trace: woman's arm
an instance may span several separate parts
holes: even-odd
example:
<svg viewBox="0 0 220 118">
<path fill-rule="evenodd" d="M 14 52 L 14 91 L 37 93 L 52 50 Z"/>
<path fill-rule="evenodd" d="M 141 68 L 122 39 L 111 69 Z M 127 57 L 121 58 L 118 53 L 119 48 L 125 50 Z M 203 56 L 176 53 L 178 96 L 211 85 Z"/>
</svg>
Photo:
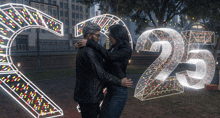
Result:
<svg viewBox="0 0 220 118">
<path fill-rule="evenodd" d="M 91 40 L 87 40 L 86 45 L 87 47 L 91 47 L 92 48 L 102 56 L 102 58 L 106 60 L 106 61 L 110 61 L 114 62 L 121 61 L 125 59 L 130 59 L 132 52 L 132 51 L 129 45 L 125 46 L 124 46 L 116 51 L 112 52 L 109 51 L 102 46 L 95 42 L 96 41 Z"/>
</svg>

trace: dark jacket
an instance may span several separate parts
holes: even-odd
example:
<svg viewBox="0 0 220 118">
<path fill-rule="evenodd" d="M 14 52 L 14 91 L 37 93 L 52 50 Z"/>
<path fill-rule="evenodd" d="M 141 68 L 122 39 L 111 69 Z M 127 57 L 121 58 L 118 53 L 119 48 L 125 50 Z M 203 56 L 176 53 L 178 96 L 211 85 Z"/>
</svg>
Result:
<svg viewBox="0 0 220 118">
<path fill-rule="evenodd" d="M 93 49 L 89 47 L 81 47 L 83 48 L 79 48 L 78 53 L 76 59 L 76 84 L 74 92 L 74 99 L 76 102 L 87 103 L 96 103 L 102 100 L 103 100 L 104 95 L 103 94 L 103 84 L 116 85 L 120 86 L 121 84 L 121 80 L 118 78 L 106 72 L 105 73 L 103 62 L 103 60 L 99 54 Z"/>
<path fill-rule="evenodd" d="M 89 47 L 93 48 L 96 52 L 98 52 L 105 61 L 104 62 L 104 67 L 106 71 L 119 78 L 120 79 L 121 79 L 128 76 L 126 74 L 126 70 L 128 63 L 129 59 L 130 59 L 132 54 L 132 50 L 130 45 L 123 45 L 122 43 L 118 43 L 114 45 L 108 50 L 107 50 L 103 47 L 92 40 L 88 40 L 86 46 Z M 104 87 L 105 85 L 108 89 L 108 92 L 111 92 L 112 94 L 116 92 L 116 86 L 111 84 L 105 84 Z M 114 48 L 113 50 L 112 52 L 112 48 Z"/>
</svg>

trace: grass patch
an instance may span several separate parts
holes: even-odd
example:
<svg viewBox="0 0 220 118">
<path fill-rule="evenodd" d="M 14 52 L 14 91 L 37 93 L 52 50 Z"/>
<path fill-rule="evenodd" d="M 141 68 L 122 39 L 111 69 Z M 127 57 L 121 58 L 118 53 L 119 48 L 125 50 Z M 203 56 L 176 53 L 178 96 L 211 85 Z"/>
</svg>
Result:
<svg viewBox="0 0 220 118">
<path fill-rule="evenodd" d="M 41 73 L 37 73 L 36 71 L 32 72 L 24 72 L 24 75 L 30 79 L 32 81 L 42 80 L 46 80 L 55 78 L 66 77 L 75 77 L 76 75 L 76 69 L 74 68 L 70 68 L 68 69 L 51 70 L 46 70 Z M 127 74 L 143 74 L 144 72 L 148 67 L 149 66 L 140 66 L 128 65 L 127 70 L 126 69 Z M 218 72 L 214 73 L 217 74 L 218 74 Z"/>
<path fill-rule="evenodd" d="M 76 75 L 76 69 L 74 68 L 70 68 L 68 69 L 49 70 L 46 70 L 41 73 L 37 73 L 36 71 L 30 72 L 23 72 L 24 75 L 32 81 L 47 80 L 55 78 L 68 77 L 75 77 Z M 145 71 L 146 67 L 130 66 L 128 66 L 127 70 L 127 74 L 141 74 Z"/>
<path fill-rule="evenodd" d="M 52 70 L 48 70 L 41 72 L 43 73 L 31 72 L 24 72 L 24 75 L 32 81 L 45 80 L 57 78 L 64 77 L 71 77 L 76 76 L 75 72 L 76 74 L 75 68 L 69 68 L 71 69 L 66 69 Z"/>
<path fill-rule="evenodd" d="M 127 68 L 126 72 L 128 73 L 126 74 L 143 74 L 144 72 L 148 67 L 149 66 L 140 66 L 128 65 Z"/>
</svg>

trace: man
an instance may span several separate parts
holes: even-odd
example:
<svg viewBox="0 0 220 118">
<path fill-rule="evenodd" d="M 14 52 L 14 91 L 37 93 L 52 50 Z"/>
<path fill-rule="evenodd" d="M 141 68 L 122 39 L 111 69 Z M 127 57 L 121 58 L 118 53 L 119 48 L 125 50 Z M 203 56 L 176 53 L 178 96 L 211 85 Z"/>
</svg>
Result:
<svg viewBox="0 0 220 118">
<path fill-rule="evenodd" d="M 76 58 L 76 84 L 74 94 L 74 100 L 79 103 L 82 118 L 97 118 L 98 115 L 100 111 L 99 105 L 101 100 L 103 100 L 104 96 L 103 91 L 102 91 L 104 87 L 103 84 L 114 85 L 129 87 L 133 86 L 132 85 L 132 81 L 125 78 L 121 79 L 114 76 L 106 72 L 103 68 L 103 61 L 102 57 L 91 48 L 89 47 L 82 47 L 78 49 L 78 54 Z M 83 35 L 86 40 L 93 40 L 97 43 L 100 39 L 100 28 L 97 24 L 93 23 L 89 23 L 84 26 L 83 31 Z"/>
</svg>

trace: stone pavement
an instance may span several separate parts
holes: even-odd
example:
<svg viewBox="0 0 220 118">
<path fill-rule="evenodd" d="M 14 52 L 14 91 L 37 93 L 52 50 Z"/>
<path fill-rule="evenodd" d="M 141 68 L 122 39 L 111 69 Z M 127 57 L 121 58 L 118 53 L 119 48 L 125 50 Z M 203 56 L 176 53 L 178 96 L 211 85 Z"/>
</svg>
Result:
<svg viewBox="0 0 220 118">
<path fill-rule="evenodd" d="M 73 77 L 69 78 L 60 78 L 49 80 L 40 81 L 32 82 L 39 88 L 52 100 L 63 110 L 64 114 L 64 116 L 58 118 L 81 118 L 81 114 L 77 111 L 76 107 L 78 103 L 76 103 L 73 99 L 73 95 L 75 84 L 75 78 Z M 32 116 L 21 106 L 12 98 L 5 92 L 1 89 L 0 90 L 0 111 L 0 118 L 32 118 Z M 133 81 L 134 82 L 133 86 L 134 88 L 139 79 L 141 75 L 137 74 L 128 74 L 128 78 L 131 78 Z"/>
</svg>

